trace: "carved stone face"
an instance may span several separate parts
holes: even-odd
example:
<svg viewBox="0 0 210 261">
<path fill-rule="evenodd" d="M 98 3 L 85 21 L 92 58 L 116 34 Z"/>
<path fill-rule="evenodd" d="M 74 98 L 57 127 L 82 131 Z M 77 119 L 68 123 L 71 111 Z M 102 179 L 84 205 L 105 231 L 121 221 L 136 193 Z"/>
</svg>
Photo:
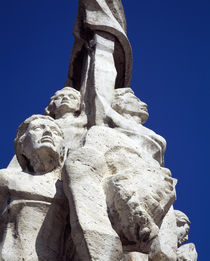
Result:
<svg viewBox="0 0 210 261">
<path fill-rule="evenodd" d="M 175 212 L 177 227 L 178 246 L 180 246 L 185 242 L 188 240 L 188 236 L 190 225 L 190 221 L 186 215 L 182 212 L 178 210 L 174 210 Z"/>
<path fill-rule="evenodd" d="M 116 97 L 112 106 L 116 111 L 124 116 L 128 115 L 132 117 L 137 123 L 145 123 L 149 116 L 147 108 L 147 104 L 139 100 L 133 93 L 128 91 L 129 92 L 127 92 L 120 94 Z"/>
<path fill-rule="evenodd" d="M 79 111 L 80 105 L 80 93 L 72 88 L 70 87 L 66 87 L 61 90 L 57 91 L 55 94 L 51 99 L 50 103 L 46 111 L 50 111 L 46 114 L 48 114 L 53 117 L 57 118 L 61 117 L 66 113 L 70 112 L 74 112 Z"/>
<path fill-rule="evenodd" d="M 139 117 L 141 118 L 141 122 L 144 122 L 148 117 L 148 115 L 147 104 L 139 100 L 135 95 L 131 93 L 127 93 L 125 96 L 125 105 L 124 110 L 125 112 L 129 112 L 134 116 Z"/>
<path fill-rule="evenodd" d="M 178 242 L 178 246 L 181 246 L 184 242 L 188 241 L 188 237 L 189 229 L 190 227 L 188 223 L 183 223 L 182 226 L 177 226 Z"/>
<path fill-rule="evenodd" d="M 35 150 L 45 147 L 47 149 L 55 151 L 60 151 L 60 147 L 62 143 L 62 134 L 59 129 L 57 125 L 51 121 L 42 119 L 36 119 L 30 123 L 28 129 L 26 133 L 26 137 L 24 141 L 24 147 L 25 152 L 29 150 L 30 152 L 32 148 Z"/>
<path fill-rule="evenodd" d="M 22 149 L 22 156 L 26 159 L 28 172 L 29 171 L 33 173 L 39 172 L 37 173 L 45 173 L 51 171 L 59 166 L 63 160 L 64 152 L 63 135 L 57 124 L 52 121 L 48 119 L 39 118 L 33 120 L 30 122 L 26 131 L 24 134 L 24 138 L 21 145 Z"/>
</svg>

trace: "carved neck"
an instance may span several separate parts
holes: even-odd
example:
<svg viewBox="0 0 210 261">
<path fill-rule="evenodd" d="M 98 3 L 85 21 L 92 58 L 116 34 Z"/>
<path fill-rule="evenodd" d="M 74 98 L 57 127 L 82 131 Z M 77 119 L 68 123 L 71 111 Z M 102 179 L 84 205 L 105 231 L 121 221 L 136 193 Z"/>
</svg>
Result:
<svg viewBox="0 0 210 261">
<path fill-rule="evenodd" d="M 140 118 L 138 117 L 140 116 L 130 115 L 130 113 L 128 113 L 124 112 L 123 115 L 124 119 L 125 117 L 126 119 L 136 123 L 138 126 L 138 124 L 142 124 L 142 122 Z"/>
<path fill-rule="evenodd" d="M 75 111 L 71 111 L 67 112 L 59 111 L 61 112 L 57 112 L 55 116 L 55 119 L 58 119 L 63 118 L 63 119 L 67 118 L 72 119 L 76 118 L 75 113 Z"/>
<path fill-rule="evenodd" d="M 33 173 L 36 174 L 44 174 L 60 168 L 60 164 L 59 160 L 60 154 L 59 156 L 56 152 L 52 153 L 48 153 L 44 150 L 40 150 L 38 154 L 37 151 L 34 151 L 31 155 L 30 159 L 28 159 L 28 163 L 27 165 L 28 171 Z"/>
</svg>

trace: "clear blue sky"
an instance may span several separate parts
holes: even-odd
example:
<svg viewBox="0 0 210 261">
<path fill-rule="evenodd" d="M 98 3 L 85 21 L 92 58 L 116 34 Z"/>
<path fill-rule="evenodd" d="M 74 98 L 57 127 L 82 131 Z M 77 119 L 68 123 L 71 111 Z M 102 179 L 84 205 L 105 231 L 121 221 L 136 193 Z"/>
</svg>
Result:
<svg viewBox="0 0 210 261">
<path fill-rule="evenodd" d="M 128 36 L 132 44 L 134 60 L 132 87 L 138 97 L 148 104 L 150 116 L 147 126 L 166 138 L 168 144 L 166 155 L 166 167 L 170 168 L 174 177 L 178 179 L 176 208 L 185 212 L 192 222 L 190 234 L 190 241 L 196 244 L 199 255 L 199 261 L 210 261 L 209 243 L 210 209 L 209 193 L 210 189 L 210 138 L 209 106 L 210 94 L 210 2 L 206 0 L 179 0 L 173 1 L 167 0 L 153 0 L 147 1 L 135 0 L 129 1 L 123 0 L 124 4 L 128 27 Z M 13 143 L 17 128 L 20 123 L 32 114 L 42 113 L 50 98 L 56 90 L 62 88 L 66 78 L 69 60 L 73 42 L 72 30 L 77 10 L 77 1 L 69 0 L 58 1 L 40 0 L 9 0 L 0 2 L 0 76 L 1 96 L 0 109 L 1 113 L 0 160 L 0 168 L 5 168 L 14 154 Z"/>
</svg>

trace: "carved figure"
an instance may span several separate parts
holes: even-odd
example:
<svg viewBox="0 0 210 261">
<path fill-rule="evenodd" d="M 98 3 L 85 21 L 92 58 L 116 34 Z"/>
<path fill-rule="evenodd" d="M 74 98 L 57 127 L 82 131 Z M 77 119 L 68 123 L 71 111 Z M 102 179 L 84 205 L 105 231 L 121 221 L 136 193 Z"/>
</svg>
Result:
<svg viewBox="0 0 210 261">
<path fill-rule="evenodd" d="M 66 87 L 56 92 L 51 98 L 49 104 L 45 110 L 45 115 L 48 115 L 55 119 L 56 121 L 61 127 L 63 131 L 66 148 L 75 149 L 80 146 L 80 142 L 87 130 L 87 118 L 84 112 L 85 111 L 81 111 L 81 97 L 80 92 L 71 87 Z"/>
<path fill-rule="evenodd" d="M 175 210 L 176 221 L 177 225 L 177 229 L 178 243 L 178 247 L 182 245 L 184 242 L 188 241 L 188 236 L 190 225 L 190 221 L 188 217 L 182 212 L 178 210 Z"/>
<path fill-rule="evenodd" d="M 34 115 L 22 123 L 18 129 L 17 136 L 15 140 L 15 149 L 18 160 L 23 170 L 7 169 L 0 170 L 0 236 L 0 252 L 1 260 L 9 261 L 14 260 L 64 260 L 66 248 L 65 241 L 70 241 L 70 230 L 68 224 L 68 206 L 63 191 L 62 183 L 59 178 L 64 158 L 64 145 L 63 134 L 58 124 L 50 117 L 39 115 Z"/>
<path fill-rule="evenodd" d="M 113 260 L 119 259 L 119 255 L 122 251 L 119 238 L 120 237 L 124 250 L 129 251 L 143 251 L 148 253 L 152 241 L 157 235 L 162 219 L 175 199 L 175 194 L 173 182 L 170 176 L 170 172 L 166 169 L 149 165 L 141 157 L 135 144 L 125 134 L 121 133 L 114 129 L 107 127 L 93 126 L 87 133 L 83 142 L 83 147 L 75 151 L 70 151 L 65 163 L 65 170 L 63 176 L 65 193 L 69 201 L 70 208 L 73 239 L 78 248 L 82 247 L 79 242 L 85 241 L 87 246 L 86 255 L 82 256 L 87 258 L 88 246 L 91 246 L 98 254 L 97 258 L 104 260 L 110 260 L 103 257 L 104 252 L 96 251 L 99 247 L 98 243 L 93 243 L 91 236 L 88 239 L 88 234 L 94 234 L 99 238 L 103 239 L 104 244 L 109 244 L 111 238 L 115 244 L 111 244 L 116 250 L 108 249 L 117 256 L 112 256 Z M 93 215 L 92 208 L 88 212 L 87 208 L 94 203 L 94 208 L 97 213 L 97 218 Z M 78 254 L 84 253 L 84 249 L 77 249 Z M 103 219 L 103 230 L 99 225 Z M 118 235 L 116 235 L 111 227 L 111 223 Z M 106 231 L 107 239 L 104 234 L 104 227 Z M 89 190 L 84 188 L 89 184 Z M 107 205 L 109 210 L 109 218 L 107 212 Z M 105 194 L 103 191 L 102 186 L 104 186 Z"/>
<path fill-rule="evenodd" d="M 129 88 L 123 88 L 121 89 L 116 89 L 114 99 L 112 105 L 113 110 L 108 109 L 106 112 L 106 121 L 110 126 L 123 133 L 127 135 L 139 148 L 139 152 L 145 160 L 152 164 L 164 166 L 164 154 L 166 147 L 166 142 L 164 138 L 157 134 L 153 131 L 141 125 L 144 124 L 148 118 L 149 115 L 147 109 L 147 105 L 141 101 L 135 96 L 133 91 Z"/>
<path fill-rule="evenodd" d="M 164 154 L 166 147 L 166 140 L 143 125 L 148 118 L 147 105 L 138 99 L 130 88 L 132 65 L 132 54 L 130 44 L 126 35 L 126 23 L 121 0 L 79 0 L 78 12 L 74 29 L 75 41 L 71 57 L 66 87 L 56 92 L 45 111 L 46 116 L 34 115 L 23 122 L 18 129 L 15 145 L 16 156 L 7 169 L 0 170 L 0 259 L 7 261 L 19 260 L 32 261 L 41 260 L 62 261 L 126 261 L 130 260 L 161 261 L 197 261 L 197 253 L 193 244 L 181 245 L 188 239 L 189 221 L 186 215 L 179 211 L 174 211 L 173 204 L 176 197 L 175 186 L 177 181 L 171 177 L 170 169 L 164 168 Z"/>
<path fill-rule="evenodd" d="M 190 225 L 190 221 L 188 217 L 182 212 L 178 210 L 175 210 L 176 219 L 177 227 L 178 244 L 177 242 L 178 248 L 177 252 L 178 258 L 177 260 L 180 261 L 186 261 L 188 260 L 193 261 L 197 261 L 197 257 L 198 257 L 195 246 L 193 243 L 189 243 L 184 245 L 182 244 L 188 241 L 188 237 Z"/>
</svg>

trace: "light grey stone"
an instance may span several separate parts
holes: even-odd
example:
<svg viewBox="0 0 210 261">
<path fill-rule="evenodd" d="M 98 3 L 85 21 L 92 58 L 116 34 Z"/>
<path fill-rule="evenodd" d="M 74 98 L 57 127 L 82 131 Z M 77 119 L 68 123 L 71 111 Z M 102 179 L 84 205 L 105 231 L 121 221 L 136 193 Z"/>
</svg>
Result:
<svg viewBox="0 0 210 261">
<path fill-rule="evenodd" d="M 85 147 L 69 154 L 65 164 L 63 175 L 64 189 L 66 195 L 69 201 L 70 215 L 70 220 L 73 240 L 78 254 L 79 259 L 88 261 L 89 260 L 110 260 L 117 261 L 122 259 L 123 255 L 121 241 L 117 234 L 113 229 L 107 213 L 106 200 L 105 194 L 101 185 L 101 180 L 108 170 L 107 170 L 103 155 L 93 148 Z"/>
<path fill-rule="evenodd" d="M 55 119 L 55 122 L 59 124 L 64 134 L 65 147 L 67 148 L 75 149 L 81 146 L 80 143 L 82 138 L 85 134 L 87 130 L 87 117 L 83 110 L 81 113 L 81 96 L 80 92 L 71 87 L 66 87 L 56 92 L 51 98 L 49 104 L 45 110 L 45 115 L 50 116 Z"/>
<path fill-rule="evenodd" d="M 95 33 L 100 32 L 106 33 L 115 37 L 115 45 L 116 47 L 113 54 L 116 66 L 117 73 L 116 86 L 118 88 L 130 86 L 132 67 L 132 53 L 129 41 L 126 35 L 126 24 L 125 17 L 121 0 L 113 0 L 109 1 L 99 0 L 79 0 L 78 12 L 75 24 L 74 31 L 75 41 L 71 57 L 69 71 L 66 86 L 72 86 L 76 89 L 80 89 L 80 84 L 83 78 L 82 69 L 85 57 L 88 51 L 92 51 Z M 109 80 L 107 76 L 105 80 Z"/>
<path fill-rule="evenodd" d="M 179 247 L 177 252 L 178 254 L 178 259 L 176 260 L 181 261 L 197 261 L 198 255 L 194 244 L 192 243 L 188 243 L 190 244 L 181 245 L 183 246 Z"/>
<path fill-rule="evenodd" d="M 167 214 L 164 218 L 162 223 L 160 229 L 158 236 L 154 241 L 151 247 L 151 249 L 149 255 L 149 260 L 154 261 L 176 261 L 177 259 L 177 241 L 178 243 L 177 231 L 176 218 L 175 213 L 173 207 L 171 207 Z"/>
<path fill-rule="evenodd" d="M 182 212 L 178 210 L 175 210 L 176 221 L 177 227 L 178 246 L 180 246 L 188 240 L 188 237 L 190 225 L 190 221 L 188 217 Z"/>
<path fill-rule="evenodd" d="M 51 117 L 39 115 L 34 115 L 23 122 L 18 129 L 17 135 L 15 143 L 16 154 L 23 171 L 20 171 L 14 168 L 0 170 L 0 235 L 0 252 L 1 260 L 9 261 L 14 260 L 56 260 L 60 260 L 66 255 L 65 251 L 74 246 L 70 238 L 70 230 L 68 224 L 68 216 L 69 214 L 67 200 L 63 192 L 63 185 L 60 179 L 64 156 L 63 134 L 60 128 Z M 73 246 L 66 246 L 67 241 Z"/>
<path fill-rule="evenodd" d="M 164 138 L 157 134 L 153 131 L 143 126 L 142 124 L 145 123 L 149 115 L 147 109 L 147 105 L 136 97 L 131 89 L 132 88 L 123 88 L 121 89 L 116 89 L 114 99 L 112 103 L 112 107 L 115 111 L 111 110 L 107 110 L 107 121 L 112 123 L 112 124 L 118 131 L 122 132 L 132 139 L 139 148 L 139 152 L 140 151 L 143 158 L 151 164 L 157 165 L 158 162 L 162 166 L 164 166 L 164 155 L 166 148 L 166 142 Z"/>
<path fill-rule="evenodd" d="M 182 245 L 188 238 L 190 220 L 180 211 L 174 211 L 173 206 L 176 196 L 175 186 L 177 181 L 172 176 L 170 170 L 164 167 L 165 139 L 143 125 L 149 117 L 146 104 L 137 98 L 130 87 L 132 64 L 132 54 L 130 44 L 126 34 L 126 23 L 121 0 L 79 0 L 78 12 L 74 29 L 75 41 L 71 57 L 66 87 L 56 92 L 45 110 L 45 115 L 34 115 L 23 122 L 18 129 L 15 145 L 15 154 L 7 169 L 0 170 L 0 259 L 6 261 L 19 260 L 34 261 L 39 260 L 86 261 L 170 261 L 197 260 L 197 253 L 193 244 Z"/>
<path fill-rule="evenodd" d="M 175 199 L 174 181 L 170 176 L 170 172 L 165 168 L 151 166 L 141 158 L 137 148 L 130 138 L 114 129 L 107 127 L 93 126 L 87 133 L 83 142 L 84 146 L 80 149 L 69 153 L 68 157 L 65 164 L 65 170 L 63 176 L 65 192 L 69 201 L 71 216 L 71 225 L 74 230 L 74 219 L 77 223 L 73 237 L 76 246 L 81 247 L 80 242 L 86 240 L 91 243 L 85 243 L 98 249 L 102 249 L 91 236 L 89 225 L 96 224 L 91 226 L 92 231 L 105 238 L 103 230 L 106 226 L 107 238 L 106 242 L 110 241 L 109 236 L 113 234 L 117 243 L 120 237 L 125 251 L 144 251 L 148 254 L 152 240 L 156 237 L 163 218 Z M 97 257 L 93 254 L 93 260 L 103 260 L 104 253 L 98 250 Z M 93 203 L 95 210 L 88 210 Z M 106 218 L 101 227 L 102 221 L 102 217 Z M 81 254 L 82 250 L 77 249 L 77 253 Z M 97 218 L 93 213 L 97 210 Z M 119 255 L 112 260 L 119 259 Z M 119 242 L 118 251 L 121 251 Z M 119 237 L 115 234 L 114 230 L 118 233 Z M 83 238 L 90 234 L 90 237 Z M 82 225 L 82 230 L 78 228 Z M 111 228 L 111 222 L 114 229 Z M 84 188 L 88 186 L 88 190 Z"/>
<path fill-rule="evenodd" d="M 124 259 L 124 261 L 148 261 L 148 255 L 136 252 L 133 252 L 125 254 Z"/>
</svg>

